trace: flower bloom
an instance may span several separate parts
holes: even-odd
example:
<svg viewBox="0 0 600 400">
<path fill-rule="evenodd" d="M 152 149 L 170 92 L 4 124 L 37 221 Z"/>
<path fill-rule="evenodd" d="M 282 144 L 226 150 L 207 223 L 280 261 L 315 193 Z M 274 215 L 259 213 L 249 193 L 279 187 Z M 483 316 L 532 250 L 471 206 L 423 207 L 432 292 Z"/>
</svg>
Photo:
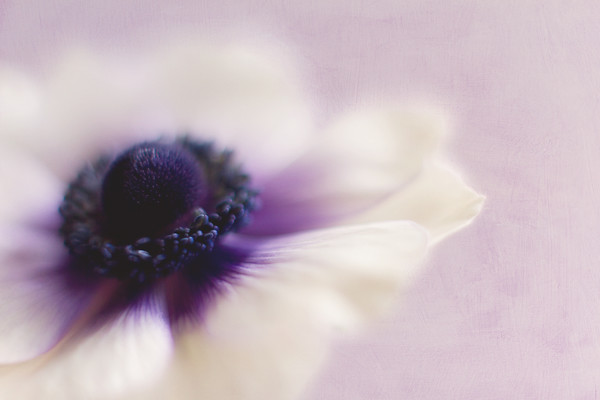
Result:
<svg viewBox="0 0 600 400">
<path fill-rule="evenodd" d="M 265 52 L 236 47 L 183 44 L 140 56 L 134 63 L 123 58 L 100 58 L 88 52 L 76 52 L 43 78 L 33 78 L 6 67 L 0 69 L 0 257 L 0 397 L 24 399 L 295 399 L 322 359 L 333 333 L 352 329 L 379 313 L 415 275 L 429 246 L 469 223 L 480 210 L 483 199 L 434 158 L 445 127 L 436 114 L 393 107 L 350 115 L 324 129 L 315 128 L 308 105 L 285 64 Z"/>
</svg>

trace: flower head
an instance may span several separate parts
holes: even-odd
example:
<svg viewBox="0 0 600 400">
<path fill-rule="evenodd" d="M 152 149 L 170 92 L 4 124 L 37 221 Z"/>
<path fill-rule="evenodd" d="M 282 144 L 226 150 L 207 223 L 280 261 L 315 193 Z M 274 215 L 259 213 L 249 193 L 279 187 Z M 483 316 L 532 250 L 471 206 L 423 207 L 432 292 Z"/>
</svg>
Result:
<svg viewBox="0 0 600 400">
<path fill-rule="evenodd" d="M 284 71 L 286 66 L 261 52 L 229 46 L 200 46 L 196 44 L 170 47 L 125 63 L 78 52 L 42 81 L 0 68 L 0 183 L 5 194 L 0 204 L 0 364 L 0 394 L 15 398 L 84 399 L 179 398 L 284 399 L 296 396 L 321 360 L 333 332 L 352 328 L 374 315 L 414 276 L 429 245 L 465 225 L 478 213 L 483 199 L 434 159 L 442 128 L 435 114 L 394 108 L 352 115 L 317 134 L 299 87 Z"/>
</svg>

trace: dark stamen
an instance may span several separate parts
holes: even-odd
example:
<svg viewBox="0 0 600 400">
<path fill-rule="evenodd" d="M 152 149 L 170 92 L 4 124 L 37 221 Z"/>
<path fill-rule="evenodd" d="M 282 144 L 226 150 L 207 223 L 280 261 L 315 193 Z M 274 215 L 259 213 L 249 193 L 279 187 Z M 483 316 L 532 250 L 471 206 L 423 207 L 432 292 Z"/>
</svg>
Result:
<svg viewBox="0 0 600 400">
<path fill-rule="evenodd" d="M 200 165 L 190 153 L 174 146 L 154 142 L 140 144 L 126 151 L 113 162 L 105 176 L 102 187 L 102 209 L 105 220 L 104 226 L 110 236 L 121 241 L 131 240 L 144 236 L 154 236 L 162 234 L 180 218 L 202 204 L 206 196 L 206 189 L 202 170 Z"/>
<path fill-rule="evenodd" d="M 70 185 L 60 210 L 64 220 L 61 230 L 70 252 L 79 259 L 78 265 L 88 268 L 104 276 L 143 281 L 167 275 L 181 268 L 203 253 L 212 251 L 218 239 L 229 231 L 237 230 L 248 222 L 250 212 L 255 209 L 257 192 L 248 187 L 249 178 L 232 160 L 232 153 L 228 151 L 216 152 L 211 143 L 200 143 L 184 138 L 172 144 L 153 142 L 135 146 L 125 152 L 109 165 L 106 157 L 84 168 Z"/>
</svg>

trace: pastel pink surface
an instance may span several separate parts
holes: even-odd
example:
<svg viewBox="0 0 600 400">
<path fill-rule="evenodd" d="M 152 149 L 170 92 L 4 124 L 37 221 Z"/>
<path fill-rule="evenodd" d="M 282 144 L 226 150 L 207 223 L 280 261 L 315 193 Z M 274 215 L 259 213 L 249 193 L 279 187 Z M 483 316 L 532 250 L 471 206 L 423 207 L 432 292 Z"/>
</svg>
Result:
<svg viewBox="0 0 600 400">
<path fill-rule="evenodd" d="M 332 361 L 306 399 L 593 399 L 600 380 L 600 247 L 597 243 L 600 195 L 598 183 L 600 129 L 600 50 L 598 46 L 600 3 L 589 1 L 566 5 L 561 2 L 486 2 L 479 4 L 460 1 L 304 1 L 291 4 L 275 0 L 235 1 L 180 1 L 176 3 L 111 0 L 88 2 L 0 1 L 0 59 L 31 69 L 56 57 L 56 50 L 73 41 L 118 49 L 124 41 L 157 41 L 170 32 L 211 33 L 227 30 L 260 32 L 292 45 L 305 67 L 307 86 L 317 103 L 318 117 L 324 123 L 343 111 L 387 100 L 430 102 L 445 109 L 452 118 L 453 135 L 448 139 L 448 153 L 472 186 L 488 197 L 484 211 L 472 226 L 435 247 L 426 270 L 396 313 L 362 338 L 337 346 Z"/>
</svg>

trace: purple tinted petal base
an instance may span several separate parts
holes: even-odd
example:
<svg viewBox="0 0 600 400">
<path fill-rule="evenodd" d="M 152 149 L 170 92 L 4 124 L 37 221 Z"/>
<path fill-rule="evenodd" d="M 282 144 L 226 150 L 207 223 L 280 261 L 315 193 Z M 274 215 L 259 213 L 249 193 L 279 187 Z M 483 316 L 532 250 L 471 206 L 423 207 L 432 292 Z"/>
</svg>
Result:
<svg viewBox="0 0 600 400">
<path fill-rule="evenodd" d="M 403 181 L 376 190 L 366 191 L 358 181 L 356 187 L 346 188 L 339 193 L 335 183 L 340 174 L 352 173 L 337 170 L 330 165 L 308 165 L 303 164 L 293 167 L 264 183 L 260 190 L 260 200 L 261 206 L 251 214 L 251 222 L 239 232 L 246 234 L 260 236 L 273 236 L 333 226 L 339 221 L 364 212 L 405 187 L 419 175 L 417 174 Z"/>
<path fill-rule="evenodd" d="M 251 250 L 245 249 L 224 244 L 221 244 L 212 251 L 193 260 L 178 274 L 169 279 L 165 284 L 171 326 L 176 330 L 181 324 L 192 323 L 200 323 L 207 308 L 218 294 L 243 277 L 248 272 L 244 261 L 251 255 Z"/>
<path fill-rule="evenodd" d="M 85 314 L 97 295 L 99 286 L 97 280 L 74 271 L 68 258 L 54 261 L 51 267 L 38 269 L 31 271 L 16 271 L 12 277 L 9 273 L 4 276 L 0 286 L 2 287 L 2 307 L 3 325 L 0 330 L 5 340 L 0 348 L 0 362 L 15 362 L 24 361 L 42 354 L 56 346 Z"/>
<path fill-rule="evenodd" d="M 131 281 L 125 282 L 113 279 L 95 277 L 104 282 L 110 282 L 114 284 L 113 290 L 107 292 L 106 302 L 95 317 L 86 326 L 85 330 L 94 330 L 121 313 L 152 309 L 157 304 L 166 304 L 169 322 L 173 330 L 177 331 L 183 324 L 200 324 L 206 309 L 220 292 L 241 278 L 247 271 L 247 267 L 244 262 L 252 252 L 252 248 L 224 244 L 220 243 L 211 252 L 203 254 L 191 260 L 178 272 L 166 278 L 152 282 L 140 283 Z"/>
</svg>

